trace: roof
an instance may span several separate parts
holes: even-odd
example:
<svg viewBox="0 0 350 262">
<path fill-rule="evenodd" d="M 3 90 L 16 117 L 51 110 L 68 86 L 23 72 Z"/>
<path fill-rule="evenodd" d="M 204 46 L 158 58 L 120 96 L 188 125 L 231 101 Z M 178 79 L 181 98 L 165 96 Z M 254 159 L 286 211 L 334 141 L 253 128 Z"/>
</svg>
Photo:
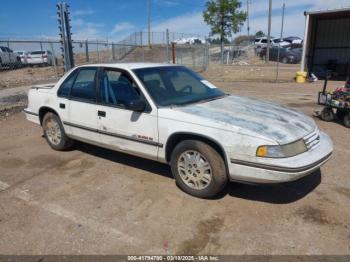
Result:
<svg viewBox="0 0 350 262">
<path fill-rule="evenodd" d="M 304 14 L 307 15 L 325 15 L 337 13 L 350 12 L 350 6 L 346 7 L 345 7 L 333 9 L 321 10 L 309 11 L 305 11 Z"/>
<path fill-rule="evenodd" d="M 83 66 L 88 66 L 109 67 L 113 67 L 123 69 L 129 69 L 148 68 L 154 67 L 171 66 L 180 66 L 175 64 L 159 63 L 144 63 L 140 62 L 142 63 L 106 63 L 92 64 L 80 65 Z"/>
</svg>

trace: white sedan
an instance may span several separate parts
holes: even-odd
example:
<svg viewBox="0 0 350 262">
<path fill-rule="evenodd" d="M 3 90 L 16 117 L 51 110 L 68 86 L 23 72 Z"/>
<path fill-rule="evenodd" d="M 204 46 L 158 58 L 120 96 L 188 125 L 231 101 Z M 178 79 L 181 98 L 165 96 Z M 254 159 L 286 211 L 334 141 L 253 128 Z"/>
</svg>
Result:
<svg viewBox="0 0 350 262">
<path fill-rule="evenodd" d="M 187 193 L 200 197 L 212 197 L 219 193 L 229 180 L 234 181 L 261 183 L 278 183 L 296 180 L 316 170 L 330 158 L 333 148 L 331 138 L 318 129 L 313 119 L 302 113 L 286 107 L 250 98 L 226 94 L 209 82 L 185 67 L 165 64 L 132 63 L 128 64 L 100 64 L 79 66 L 73 69 L 54 85 L 33 87 L 28 94 L 29 104 L 25 111 L 27 119 L 42 126 L 45 137 L 49 145 L 56 150 L 66 150 L 73 145 L 74 140 L 78 140 L 134 155 L 170 164 L 172 173 L 180 187 Z"/>
<path fill-rule="evenodd" d="M 30 65 L 41 65 L 50 66 L 54 65 L 54 61 L 55 57 L 53 55 L 51 51 L 47 50 L 41 51 L 41 50 L 39 51 L 33 51 L 28 54 L 27 55 L 27 63 Z"/>
</svg>

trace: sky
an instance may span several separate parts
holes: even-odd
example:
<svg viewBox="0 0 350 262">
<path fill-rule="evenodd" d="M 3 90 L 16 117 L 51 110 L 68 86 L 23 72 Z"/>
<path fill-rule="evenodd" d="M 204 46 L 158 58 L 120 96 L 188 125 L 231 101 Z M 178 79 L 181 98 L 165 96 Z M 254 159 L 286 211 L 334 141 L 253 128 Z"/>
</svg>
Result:
<svg viewBox="0 0 350 262">
<path fill-rule="evenodd" d="M 73 39 L 79 40 L 90 39 L 101 39 L 121 40 L 133 32 L 146 31 L 147 27 L 147 7 L 146 0 L 67 0 L 71 11 Z M 57 0 L 1 0 L 0 19 L 0 38 L 57 38 L 58 34 L 56 11 Z M 211 30 L 204 22 L 202 16 L 206 0 L 151 0 L 151 30 L 155 32 L 163 32 L 168 28 L 170 32 L 191 33 L 207 36 Z M 272 0 L 273 4 L 272 21 L 272 35 L 277 37 L 280 33 L 282 5 L 286 3 L 284 36 L 303 36 L 305 20 L 304 11 L 350 7 L 350 0 Z M 268 0 L 250 0 L 250 21 L 251 35 L 260 30 L 267 32 Z M 241 32 L 236 35 L 247 34 L 247 28 L 244 24 Z M 242 8 L 246 9 L 246 0 L 242 0 Z"/>
</svg>

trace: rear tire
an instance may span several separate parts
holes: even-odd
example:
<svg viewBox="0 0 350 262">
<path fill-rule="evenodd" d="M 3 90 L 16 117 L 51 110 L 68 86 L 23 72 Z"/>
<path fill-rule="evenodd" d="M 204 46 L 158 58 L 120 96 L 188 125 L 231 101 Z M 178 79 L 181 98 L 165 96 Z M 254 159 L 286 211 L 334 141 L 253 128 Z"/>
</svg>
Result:
<svg viewBox="0 0 350 262">
<path fill-rule="evenodd" d="M 199 141 L 193 140 L 186 140 L 179 143 L 172 152 L 171 159 L 171 169 L 178 185 L 182 190 L 191 195 L 202 198 L 210 198 L 216 196 L 225 186 L 228 180 L 225 162 L 219 153 L 209 145 Z"/>
<path fill-rule="evenodd" d="M 60 151 L 66 150 L 72 147 L 74 143 L 74 140 L 70 139 L 65 133 L 63 126 L 58 116 L 51 112 L 49 112 L 45 114 L 45 115 L 42 122 L 42 126 L 45 138 L 47 142 L 50 146 L 52 149 Z"/>
</svg>

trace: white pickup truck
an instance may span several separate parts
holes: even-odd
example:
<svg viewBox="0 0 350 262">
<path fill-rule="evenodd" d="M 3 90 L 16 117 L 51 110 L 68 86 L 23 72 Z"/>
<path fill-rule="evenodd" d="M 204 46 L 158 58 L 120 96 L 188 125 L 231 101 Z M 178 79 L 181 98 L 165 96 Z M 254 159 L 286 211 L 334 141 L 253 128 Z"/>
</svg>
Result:
<svg viewBox="0 0 350 262">
<path fill-rule="evenodd" d="M 333 150 L 332 142 L 328 135 L 319 131 L 313 119 L 299 112 L 283 106 L 250 98 L 226 94 L 205 79 L 183 66 L 145 63 L 101 64 L 79 66 L 66 73 L 56 85 L 33 87 L 28 93 L 29 104 L 25 111 L 27 119 L 42 126 L 45 137 L 49 145 L 56 150 L 64 150 L 72 146 L 74 139 L 119 151 L 170 164 L 172 172 L 179 186 L 187 193 L 200 197 L 212 197 L 219 193 L 229 180 L 256 183 L 278 183 L 296 180 L 316 170 L 330 158 Z"/>
<path fill-rule="evenodd" d="M 22 65 L 21 60 L 21 59 L 18 54 L 13 52 L 12 50 L 7 47 L 3 46 L 0 46 L 0 68 L 6 67 L 9 66 L 10 68 L 19 67 Z"/>
</svg>

